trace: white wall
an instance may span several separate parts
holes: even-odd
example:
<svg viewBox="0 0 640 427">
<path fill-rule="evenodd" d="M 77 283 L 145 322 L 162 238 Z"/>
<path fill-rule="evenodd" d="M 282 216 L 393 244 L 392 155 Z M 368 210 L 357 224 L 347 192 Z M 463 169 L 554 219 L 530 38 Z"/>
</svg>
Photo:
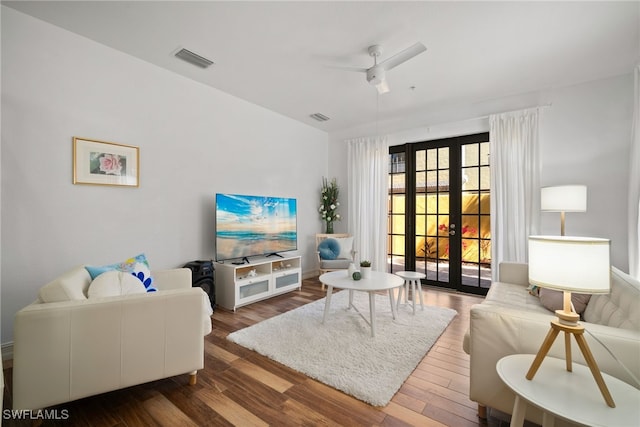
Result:
<svg viewBox="0 0 640 427">
<path fill-rule="evenodd" d="M 113 263 L 144 251 L 153 269 L 173 268 L 195 259 L 211 259 L 214 255 L 214 194 L 218 192 L 293 197 L 298 199 L 298 240 L 304 273 L 315 269 L 314 235 L 322 228 L 317 212 L 320 183 L 327 170 L 327 134 L 315 129 L 10 9 L 2 6 L 2 246 L 2 343 L 12 340 L 13 317 L 16 311 L 34 300 L 40 287 L 75 265 Z M 72 136 L 77 136 L 140 146 L 140 188 L 72 185 Z"/>
<path fill-rule="evenodd" d="M 556 88 L 464 106 L 446 106 L 439 110 L 416 114 L 403 121 L 393 120 L 380 122 L 380 134 L 387 134 L 391 145 L 430 140 L 452 136 L 489 131 L 488 114 L 520 109 L 538 105 L 550 105 L 542 109 L 540 135 L 541 185 L 584 184 L 588 186 L 588 205 L 586 213 L 567 213 L 567 234 L 610 238 L 612 242 L 612 264 L 628 272 L 628 257 L 627 202 L 632 111 L 633 76 L 630 74 L 561 88 Z M 329 151 L 329 174 L 343 183 L 344 212 L 343 227 L 347 222 L 347 148 L 346 139 L 372 134 L 373 124 L 330 134 Z M 540 213 L 541 234 L 559 234 L 559 213 Z"/>
</svg>

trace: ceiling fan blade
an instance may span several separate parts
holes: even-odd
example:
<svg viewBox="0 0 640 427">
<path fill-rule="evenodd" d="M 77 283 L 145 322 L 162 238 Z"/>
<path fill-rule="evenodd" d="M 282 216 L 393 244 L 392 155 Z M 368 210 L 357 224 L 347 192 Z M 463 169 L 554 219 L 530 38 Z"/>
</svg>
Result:
<svg viewBox="0 0 640 427">
<path fill-rule="evenodd" d="M 427 50 L 425 46 L 419 42 L 410 47 L 387 59 L 379 64 L 377 65 L 384 67 L 385 70 L 389 70 L 407 61 L 417 55 Z"/>
<path fill-rule="evenodd" d="M 325 67 L 329 68 L 343 71 L 362 72 L 366 73 L 368 69 L 360 67 L 342 66 L 338 66 L 328 65 Z"/>
</svg>

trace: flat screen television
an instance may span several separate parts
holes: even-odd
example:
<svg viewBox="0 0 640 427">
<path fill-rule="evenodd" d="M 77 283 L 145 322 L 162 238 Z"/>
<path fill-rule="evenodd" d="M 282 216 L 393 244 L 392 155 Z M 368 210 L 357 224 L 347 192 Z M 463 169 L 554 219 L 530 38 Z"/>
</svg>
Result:
<svg viewBox="0 0 640 427">
<path fill-rule="evenodd" d="M 297 208 L 296 199 L 292 198 L 272 197 L 216 193 L 216 261 L 236 259 L 248 261 L 247 257 L 265 255 L 276 255 L 281 252 L 297 250 Z"/>
</svg>

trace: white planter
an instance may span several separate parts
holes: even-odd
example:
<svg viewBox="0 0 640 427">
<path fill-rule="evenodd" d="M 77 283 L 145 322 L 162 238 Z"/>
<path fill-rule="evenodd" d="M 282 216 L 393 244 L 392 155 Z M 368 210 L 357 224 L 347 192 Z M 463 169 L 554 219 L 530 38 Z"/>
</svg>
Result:
<svg viewBox="0 0 640 427">
<path fill-rule="evenodd" d="M 347 277 L 351 278 L 353 274 L 356 270 L 355 264 L 354 263 L 350 263 L 348 268 L 347 271 Z"/>
<path fill-rule="evenodd" d="M 369 277 L 370 276 L 371 268 L 372 267 L 360 267 L 360 271 L 363 279 L 365 279 Z"/>
</svg>

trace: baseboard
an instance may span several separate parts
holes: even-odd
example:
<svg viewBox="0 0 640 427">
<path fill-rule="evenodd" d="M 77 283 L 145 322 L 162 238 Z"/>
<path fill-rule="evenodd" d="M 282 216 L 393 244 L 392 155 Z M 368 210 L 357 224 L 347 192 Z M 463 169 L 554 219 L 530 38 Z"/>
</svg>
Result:
<svg viewBox="0 0 640 427">
<path fill-rule="evenodd" d="M 5 343 L 1 345 L 2 362 L 3 361 L 13 359 L 13 341 L 10 342 L 6 343 Z"/>
</svg>

